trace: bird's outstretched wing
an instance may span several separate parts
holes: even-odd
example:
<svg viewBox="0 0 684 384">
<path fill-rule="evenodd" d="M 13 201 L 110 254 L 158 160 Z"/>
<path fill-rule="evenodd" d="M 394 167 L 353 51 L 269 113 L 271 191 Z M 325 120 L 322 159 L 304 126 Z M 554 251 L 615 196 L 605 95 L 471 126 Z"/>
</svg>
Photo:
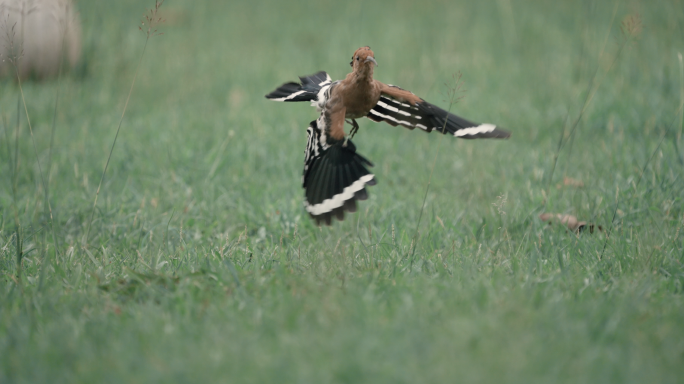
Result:
<svg viewBox="0 0 684 384">
<path fill-rule="evenodd" d="M 421 99 L 410 92 L 395 86 L 383 84 L 380 98 L 378 102 L 370 111 L 367 117 L 376 122 L 384 121 L 393 126 L 401 125 L 412 130 L 418 128 L 427 132 L 434 130 L 466 139 L 485 138 L 509 138 L 511 133 L 492 124 L 480 124 L 474 123 L 442 109 Z"/>
<path fill-rule="evenodd" d="M 268 99 L 276 101 L 290 102 L 301 101 L 315 101 L 318 99 L 318 95 L 322 88 L 330 85 L 332 81 L 329 75 L 325 71 L 321 71 L 313 75 L 300 77 L 300 83 L 292 82 L 286 83 L 282 85 L 275 90 L 265 96 Z"/>
<path fill-rule="evenodd" d="M 303 187 L 305 191 L 305 208 L 310 215 L 319 225 L 323 222 L 331 226 L 332 217 L 343 220 L 345 211 L 356 212 L 356 200 L 365 200 L 368 196 L 365 186 L 371 186 L 376 184 L 375 176 L 365 167 L 374 165 L 362 156 L 356 153 L 356 148 L 350 140 L 336 140 L 327 135 L 325 129 L 321 129 L 323 116 L 317 120 L 312 121 L 307 129 L 308 137 L 303 175 Z"/>
</svg>

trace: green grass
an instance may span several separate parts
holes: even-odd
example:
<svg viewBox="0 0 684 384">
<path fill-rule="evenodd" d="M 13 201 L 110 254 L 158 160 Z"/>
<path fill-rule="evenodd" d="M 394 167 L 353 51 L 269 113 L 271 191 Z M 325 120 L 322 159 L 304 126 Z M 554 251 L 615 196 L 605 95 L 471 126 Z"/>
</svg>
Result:
<svg viewBox="0 0 684 384">
<path fill-rule="evenodd" d="M 684 376 L 684 231 L 682 141 L 678 108 L 681 102 L 678 52 L 684 52 L 684 4 L 680 1 L 576 2 L 502 1 L 366 2 L 351 1 L 167 2 L 163 36 L 151 39 L 99 198 L 87 246 L 83 242 L 97 187 L 145 39 L 136 24 L 148 4 L 130 1 L 78 3 L 84 26 L 84 63 L 62 79 L 51 168 L 46 170 L 57 81 L 23 84 L 38 151 L 34 151 L 23 114 L 15 153 L 18 89 L 14 80 L 0 80 L 0 138 L 0 383 L 291 382 L 295 383 L 554 382 L 676 383 Z M 350 54 L 361 45 L 371 45 L 379 63 L 376 79 L 401 86 L 446 108 L 446 84 L 460 70 L 467 93 L 452 111 L 474 121 L 498 123 L 514 132 L 510 141 L 467 141 L 362 121 L 355 142 L 360 153 L 373 161 L 378 182 L 358 212 L 330 227 L 317 228 L 303 210 L 300 184 L 307 125 L 316 115 L 308 105 L 272 103 L 262 97 L 281 83 L 324 69 L 337 79 L 347 74 Z M 576 235 L 538 221 L 540 212 L 568 213 L 602 226 L 602 233 Z M 622 48 L 621 22 L 639 13 L 644 29 Z M 47 177 L 58 245 L 54 248 L 37 161 Z M 439 151 L 413 257 L 409 257 L 423 198 L 438 145 Z M 16 265 L 15 206 L 25 249 L 20 280 Z M 16 202 L 8 162 L 19 154 Z M 583 181 L 584 187 L 563 186 L 564 176 Z M 593 83 L 597 91 L 579 116 Z M 563 130 L 564 146 L 556 151 Z"/>
</svg>

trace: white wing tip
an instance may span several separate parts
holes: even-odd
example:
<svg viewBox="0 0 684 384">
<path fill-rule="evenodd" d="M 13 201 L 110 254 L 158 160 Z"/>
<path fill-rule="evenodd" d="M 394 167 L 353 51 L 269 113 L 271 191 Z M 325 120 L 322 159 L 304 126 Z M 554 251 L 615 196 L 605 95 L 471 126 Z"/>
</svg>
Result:
<svg viewBox="0 0 684 384">
<path fill-rule="evenodd" d="M 453 135 L 457 137 L 470 136 L 474 136 L 479 134 L 492 132 L 496 129 L 496 125 L 492 124 L 480 124 L 479 126 L 473 127 L 458 130 Z"/>
</svg>

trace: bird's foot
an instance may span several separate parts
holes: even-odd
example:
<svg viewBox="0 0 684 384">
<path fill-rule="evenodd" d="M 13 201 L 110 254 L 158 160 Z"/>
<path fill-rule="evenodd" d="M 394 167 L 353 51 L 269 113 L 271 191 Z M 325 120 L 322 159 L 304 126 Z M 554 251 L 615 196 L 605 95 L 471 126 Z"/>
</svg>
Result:
<svg viewBox="0 0 684 384">
<path fill-rule="evenodd" d="M 355 119 L 351 119 L 351 121 L 347 120 L 344 120 L 351 125 L 352 125 L 352 129 L 351 129 L 349 137 L 351 138 L 355 135 L 359 128 L 359 126 Z"/>
</svg>

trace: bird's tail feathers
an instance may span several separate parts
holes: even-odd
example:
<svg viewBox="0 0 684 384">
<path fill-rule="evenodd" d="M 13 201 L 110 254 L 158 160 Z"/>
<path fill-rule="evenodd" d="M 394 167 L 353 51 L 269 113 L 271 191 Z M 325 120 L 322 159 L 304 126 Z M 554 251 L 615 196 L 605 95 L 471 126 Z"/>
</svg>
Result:
<svg viewBox="0 0 684 384">
<path fill-rule="evenodd" d="M 367 186 L 371 186 L 376 184 L 375 176 L 368 171 L 367 167 L 374 165 L 362 156 L 356 153 L 356 148 L 350 140 L 342 140 L 334 142 L 321 142 L 321 133 L 316 121 L 312 121 L 307 131 L 309 136 L 305 159 L 305 165 L 303 177 L 303 186 L 305 190 L 305 208 L 309 214 L 319 225 L 323 222 L 327 225 L 331 225 L 332 218 L 336 217 L 340 221 L 344 219 L 344 211 L 355 212 L 357 208 L 356 201 L 368 199 Z"/>
</svg>

